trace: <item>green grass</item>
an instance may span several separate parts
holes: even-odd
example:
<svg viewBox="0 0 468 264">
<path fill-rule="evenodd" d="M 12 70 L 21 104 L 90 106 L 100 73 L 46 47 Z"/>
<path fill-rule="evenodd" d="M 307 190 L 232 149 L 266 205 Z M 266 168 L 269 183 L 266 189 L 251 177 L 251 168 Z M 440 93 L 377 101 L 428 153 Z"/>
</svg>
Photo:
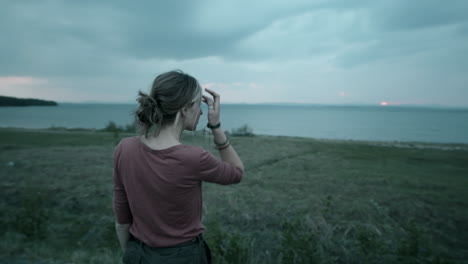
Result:
<svg viewBox="0 0 468 264">
<path fill-rule="evenodd" d="M 370 142 L 321 140 L 281 137 L 256 136 L 252 137 L 232 137 L 232 142 L 245 164 L 246 174 L 241 184 L 230 186 L 203 184 L 204 200 L 203 221 L 207 227 L 206 237 L 214 256 L 215 263 L 465 263 L 468 258 L 468 191 L 468 153 L 466 145 L 460 145 L 462 149 L 442 150 L 435 148 L 420 149 L 379 146 Z M 0 237 L 0 263 L 119 263 L 121 255 L 114 231 L 112 207 L 112 169 L 113 149 L 120 138 L 133 135 L 117 131 L 112 132 L 50 129 L 46 130 L 0 129 Z M 184 143 L 204 146 L 215 154 L 211 136 L 184 134 Z"/>
</svg>

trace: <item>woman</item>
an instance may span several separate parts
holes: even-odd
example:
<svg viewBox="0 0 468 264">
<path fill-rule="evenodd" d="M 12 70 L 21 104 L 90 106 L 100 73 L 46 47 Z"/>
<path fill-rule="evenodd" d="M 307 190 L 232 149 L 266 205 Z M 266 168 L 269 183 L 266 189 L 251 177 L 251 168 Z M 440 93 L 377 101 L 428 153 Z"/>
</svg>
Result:
<svg viewBox="0 0 468 264">
<path fill-rule="evenodd" d="M 202 237 L 206 229 L 201 222 L 202 206 L 201 181 L 223 184 L 232 184 L 240 182 L 244 173 L 243 164 L 220 126 L 220 96 L 212 90 L 205 89 L 211 96 L 202 95 L 202 89 L 197 80 L 191 76 L 180 71 L 172 71 L 160 75 L 155 79 L 150 94 L 139 92 L 139 106 L 134 115 L 141 127 L 141 135 L 122 139 L 114 153 L 114 168 L 113 179 L 114 189 L 113 206 L 116 219 L 116 231 L 121 247 L 124 252 L 123 263 L 210 263 L 211 259 L 208 247 Z M 208 126 L 212 131 L 216 147 L 220 153 L 222 161 L 200 147 L 181 144 L 180 137 L 184 130 L 194 131 L 202 113 L 200 108 L 202 101 L 208 105 Z"/>
</svg>

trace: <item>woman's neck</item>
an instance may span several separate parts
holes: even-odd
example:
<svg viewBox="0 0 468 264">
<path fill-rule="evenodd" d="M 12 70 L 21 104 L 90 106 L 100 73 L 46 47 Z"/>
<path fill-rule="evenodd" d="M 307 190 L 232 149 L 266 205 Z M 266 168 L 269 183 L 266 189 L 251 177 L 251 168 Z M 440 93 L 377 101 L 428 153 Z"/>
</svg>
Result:
<svg viewBox="0 0 468 264">
<path fill-rule="evenodd" d="M 180 139 L 181 139 L 181 135 L 183 131 L 183 126 L 182 122 L 177 122 L 173 124 L 161 127 L 161 128 L 157 136 L 149 136 L 145 138 L 143 135 L 142 141 L 146 144 L 152 148 L 157 149 L 162 149 L 170 147 L 181 144 Z"/>
<path fill-rule="evenodd" d="M 162 127 L 159 132 L 159 134 L 155 137 L 154 138 L 159 141 L 172 142 L 176 142 L 180 144 L 180 140 L 182 132 L 182 129 L 177 126 L 169 126 L 165 127 Z"/>
</svg>

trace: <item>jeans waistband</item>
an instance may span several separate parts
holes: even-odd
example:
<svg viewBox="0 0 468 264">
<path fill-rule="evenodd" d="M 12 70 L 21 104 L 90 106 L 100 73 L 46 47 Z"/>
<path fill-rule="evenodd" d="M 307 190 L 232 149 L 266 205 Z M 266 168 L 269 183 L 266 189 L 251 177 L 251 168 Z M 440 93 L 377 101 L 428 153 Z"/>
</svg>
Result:
<svg viewBox="0 0 468 264">
<path fill-rule="evenodd" d="M 150 247 L 146 245 L 146 244 L 130 234 L 130 239 L 135 240 L 138 244 L 143 245 L 147 247 L 157 249 L 157 248 L 161 249 L 168 248 L 175 248 L 187 246 L 195 244 L 197 244 L 203 241 L 203 237 L 202 234 L 200 234 L 194 238 L 188 241 L 182 243 L 167 247 Z"/>
</svg>

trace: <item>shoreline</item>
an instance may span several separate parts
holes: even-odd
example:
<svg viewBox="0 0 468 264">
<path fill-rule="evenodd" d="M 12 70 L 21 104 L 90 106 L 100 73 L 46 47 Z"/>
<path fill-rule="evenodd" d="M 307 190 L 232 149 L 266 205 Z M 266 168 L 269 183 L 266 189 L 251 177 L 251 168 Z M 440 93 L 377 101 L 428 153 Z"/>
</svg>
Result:
<svg viewBox="0 0 468 264">
<path fill-rule="evenodd" d="M 392 141 L 364 140 L 320 138 L 273 135 L 256 134 L 253 136 L 230 136 L 234 137 L 253 138 L 257 137 L 267 139 L 267 138 L 274 139 L 283 139 L 297 141 L 304 141 L 319 142 L 337 144 L 358 144 L 381 147 L 415 149 L 432 149 L 448 151 L 468 151 L 468 143 L 454 143 L 432 142 L 404 141 L 400 141 L 396 140 Z M 127 134 L 132 135 L 137 133 L 131 133 L 119 130 L 115 131 L 107 131 L 100 129 L 76 128 L 61 128 L 63 127 L 38 129 L 32 128 L 8 127 L 0 127 L 0 131 L 12 131 L 30 133 L 28 132 L 49 133 L 68 133 L 72 134 L 107 133 L 116 133 L 123 135 Z M 203 130 L 199 130 L 194 133 L 199 136 L 203 135 Z M 186 131 L 183 134 L 189 137 L 190 133 Z"/>
</svg>

